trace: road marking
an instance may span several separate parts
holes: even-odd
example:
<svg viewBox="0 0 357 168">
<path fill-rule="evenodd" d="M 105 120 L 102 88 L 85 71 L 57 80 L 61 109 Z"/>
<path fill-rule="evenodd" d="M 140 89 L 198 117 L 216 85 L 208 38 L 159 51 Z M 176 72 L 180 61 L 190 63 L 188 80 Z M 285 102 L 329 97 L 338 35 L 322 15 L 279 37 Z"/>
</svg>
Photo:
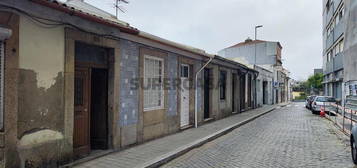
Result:
<svg viewBox="0 0 357 168">
<path fill-rule="evenodd" d="M 295 105 L 295 107 L 299 107 L 299 105 Z"/>
<path fill-rule="evenodd" d="M 291 105 L 287 105 L 287 107 L 291 107 Z"/>
</svg>

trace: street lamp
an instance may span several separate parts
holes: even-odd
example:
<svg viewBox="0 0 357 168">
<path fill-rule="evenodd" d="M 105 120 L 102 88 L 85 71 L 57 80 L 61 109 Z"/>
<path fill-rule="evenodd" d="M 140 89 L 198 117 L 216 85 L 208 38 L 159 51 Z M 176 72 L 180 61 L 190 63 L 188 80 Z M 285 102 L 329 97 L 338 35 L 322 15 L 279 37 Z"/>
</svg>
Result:
<svg viewBox="0 0 357 168">
<path fill-rule="evenodd" d="M 261 28 L 264 26 L 262 25 L 257 25 L 259 26 L 255 26 L 255 40 L 257 40 L 257 29 Z M 256 41 L 255 43 L 255 58 L 254 56 L 255 60 L 254 58 L 255 62 L 254 60 L 254 65 L 256 65 Z"/>
<path fill-rule="evenodd" d="M 255 26 L 255 44 L 254 42 L 255 46 L 255 50 L 254 63 L 254 70 L 256 67 L 256 59 L 257 55 L 256 51 L 257 53 L 256 49 L 257 51 L 256 47 L 257 48 L 256 46 L 257 42 L 256 43 L 257 37 L 257 29 L 261 28 L 264 26 L 262 25 L 257 25 L 259 26 Z M 254 89 L 255 95 L 254 93 L 255 97 L 254 99 L 255 99 L 254 105 L 256 108 L 257 102 L 257 83 L 255 79 L 255 83 L 254 81 L 255 85 Z"/>
</svg>

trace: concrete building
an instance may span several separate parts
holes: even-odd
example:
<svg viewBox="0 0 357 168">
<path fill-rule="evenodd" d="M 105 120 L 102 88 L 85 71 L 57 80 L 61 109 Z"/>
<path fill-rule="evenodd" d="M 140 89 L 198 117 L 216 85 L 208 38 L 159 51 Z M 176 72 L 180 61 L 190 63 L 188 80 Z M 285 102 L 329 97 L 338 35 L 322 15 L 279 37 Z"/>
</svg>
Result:
<svg viewBox="0 0 357 168">
<path fill-rule="evenodd" d="M 219 55 L 220 55 L 229 59 L 233 59 L 240 62 L 250 65 L 258 65 L 263 68 L 269 71 L 273 72 L 273 89 L 272 91 L 273 103 L 277 103 L 284 102 L 288 100 L 288 93 L 287 89 L 289 73 L 283 68 L 282 61 L 282 54 L 281 56 L 282 47 L 279 42 L 274 42 L 259 40 L 254 40 L 248 39 L 245 41 L 219 51 Z"/>
<path fill-rule="evenodd" d="M 120 150 L 177 132 L 191 127 L 196 124 L 201 125 L 212 120 L 217 120 L 255 107 L 254 83 L 259 72 L 242 64 L 214 55 L 208 54 L 203 50 L 176 43 L 141 31 L 100 11 L 95 11 L 82 1 L 67 5 L 55 1 L 39 0 L 1 0 L 0 5 L 0 86 L 0 167 L 54 167 L 92 154 L 92 151 Z M 199 71 L 206 63 L 210 63 L 203 71 Z M 81 10 L 75 9 L 77 5 Z"/>
<path fill-rule="evenodd" d="M 324 95 L 328 96 L 332 96 L 338 99 L 342 99 L 344 96 L 344 81 L 344 65 L 343 67 L 344 57 L 343 51 L 344 49 L 345 32 L 346 24 L 346 8 L 344 0 L 323 0 L 323 58 L 324 88 Z"/>
<path fill-rule="evenodd" d="M 357 43 L 355 33 L 356 35 L 357 28 L 357 24 L 355 20 L 355 17 L 357 13 L 357 2 L 352 0 L 345 0 L 346 17 L 345 20 L 346 27 L 345 32 L 345 42 L 343 54 L 344 54 L 344 78 L 345 86 L 344 88 L 345 92 L 344 92 L 347 99 L 351 98 L 356 99 L 357 95 L 357 53 L 356 55 L 357 49 Z M 355 104 L 357 103 L 355 102 L 349 102 Z"/>
<path fill-rule="evenodd" d="M 314 75 L 319 74 L 323 74 L 323 69 L 314 69 Z"/>
</svg>

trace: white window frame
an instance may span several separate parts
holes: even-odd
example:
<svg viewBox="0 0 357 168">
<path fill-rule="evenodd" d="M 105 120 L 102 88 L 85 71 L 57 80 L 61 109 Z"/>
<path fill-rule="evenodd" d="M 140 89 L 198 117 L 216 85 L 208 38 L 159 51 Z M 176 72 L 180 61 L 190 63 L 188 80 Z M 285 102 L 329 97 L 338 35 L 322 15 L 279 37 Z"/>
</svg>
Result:
<svg viewBox="0 0 357 168">
<path fill-rule="evenodd" d="M 164 109 L 165 99 L 164 85 L 164 76 L 165 72 L 164 67 L 164 59 L 153 56 L 148 55 L 144 55 L 144 61 L 143 65 L 144 73 L 144 82 L 146 79 L 146 74 L 147 76 L 145 69 L 145 60 L 148 59 L 159 61 L 161 61 L 161 79 L 161 102 L 160 106 L 152 107 L 145 108 L 145 92 L 144 90 L 143 96 L 143 100 L 144 112 L 149 111 Z"/>
</svg>

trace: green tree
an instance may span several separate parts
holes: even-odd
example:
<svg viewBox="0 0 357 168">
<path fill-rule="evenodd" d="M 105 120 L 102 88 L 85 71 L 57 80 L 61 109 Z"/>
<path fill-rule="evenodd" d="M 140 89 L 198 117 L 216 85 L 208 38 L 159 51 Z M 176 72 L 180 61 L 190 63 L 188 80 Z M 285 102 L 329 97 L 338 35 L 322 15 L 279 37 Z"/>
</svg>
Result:
<svg viewBox="0 0 357 168">
<path fill-rule="evenodd" d="M 323 83 L 322 85 L 323 79 L 323 74 L 320 73 L 310 76 L 306 82 L 307 87 L 308 89 L 312 89 L 313 92 L 315 93 L 319 93 L 323 88 Z M 311 92 L 311 90 L 309 91 Z"/>
</svg>

